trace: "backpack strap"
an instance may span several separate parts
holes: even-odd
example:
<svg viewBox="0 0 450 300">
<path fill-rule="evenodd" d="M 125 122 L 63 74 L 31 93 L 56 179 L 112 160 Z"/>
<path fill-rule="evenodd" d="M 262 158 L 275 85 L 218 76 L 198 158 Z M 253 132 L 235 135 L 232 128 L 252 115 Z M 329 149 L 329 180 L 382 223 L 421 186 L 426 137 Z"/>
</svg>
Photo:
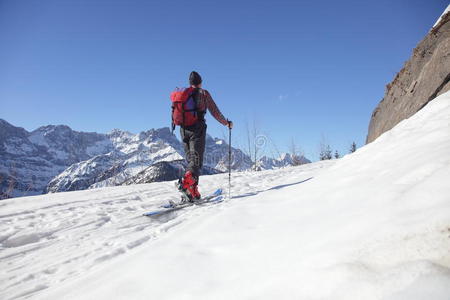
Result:
<svg viewBox="0 0 450 300">
<path fill-rule="evenodd" d="M 191 92 L 189 96 L 190 98 L 191 96 L 193 100 L 195 105 L 194 108 L 190 109 L 186 109 L 186 111 L 183 106 L 183 109 L 186 112 L 196 112 L 198 111 L 197 106 L 198 108 L 197 102 L 194 96 L 194 94 L 198 93 L 198 88 L 192 88 L 191 86 L 190 90 L 191 88 Z"/>
<path fill-rule="evenodd" d="M 173 135 L 176 126 L 174 122 L 173 116 L 175 108 L 173 104 L 171 107 L 172 108 L 171 121 L 172 119 L 171 128 L 172 130 L 171 131 Z"/>
<path fill-rule="evenodd" d="M 203 97 L 203 89 L 199 88 L 194 89 L 195 92 L 197 97 L 193 97 L 193 98 L 195 105 L 195 110 L 197 114 L 197 117 L 199 121 L 203 121 L 205 120 L 204 117 L 206 113 L 206 111 L 200 111 L 198 108 L 198 99 L 201 97 Z"/>
</svg>

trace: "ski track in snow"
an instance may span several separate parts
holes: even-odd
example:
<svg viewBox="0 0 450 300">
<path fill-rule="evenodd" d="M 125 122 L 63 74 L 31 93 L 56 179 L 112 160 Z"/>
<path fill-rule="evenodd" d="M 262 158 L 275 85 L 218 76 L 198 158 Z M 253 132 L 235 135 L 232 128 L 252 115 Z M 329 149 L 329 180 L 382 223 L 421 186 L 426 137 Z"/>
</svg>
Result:
<svg viewBox="0 0 450 300">
<path fill-rule="evenodd" d="M 17 299 L 30 297 L 49 287 L 70 279 L 75 278 L 100 265 L 151 241 L 192 217 L 200 217 L 205 211 L 225 209 L 229 202 L 243 201 L 248 197 L 272 190 L 303 183 L 335 163 L 329 161 L 294 167 L 252 173 L 248 172 L 234 173 L 232 181 L 232 198 L 221 203 L 200 207 L 191 207 L 155 218 L 141 216 L 142 213 L 156 209 L 168 200 L 179 200 L 179 195 L 172 182 L 155 183 L 123 187 L 103 188 L 90 190 L 11 199 L 0 202 L 0 299 Z M 228 197 L 228 174 L 220 174 L 209 176 L 202 176 L 200 185 L 205 195 L 217 188 L 222 187 Z M 222 186 L 217 186 L 218 181 Z"/>
</svg>

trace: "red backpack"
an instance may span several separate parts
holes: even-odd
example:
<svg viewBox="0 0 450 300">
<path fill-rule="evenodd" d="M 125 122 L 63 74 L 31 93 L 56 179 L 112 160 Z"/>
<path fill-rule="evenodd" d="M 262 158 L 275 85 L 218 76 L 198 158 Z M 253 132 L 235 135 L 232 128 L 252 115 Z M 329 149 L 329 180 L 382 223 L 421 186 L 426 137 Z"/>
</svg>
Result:
<svg viewBox="0 0 450 300">
<path fill-rule="evenodd" d="M 172 131 L 176 125 L 183 126 L 190 126 L 195 124 L 198 120 L 198 114 L 196 102 L 193 96 L 194 88 L 190 87 L 191 88 L 178 88 L 173 91 L 170 96 L 172 103 Z"/>
</svg>

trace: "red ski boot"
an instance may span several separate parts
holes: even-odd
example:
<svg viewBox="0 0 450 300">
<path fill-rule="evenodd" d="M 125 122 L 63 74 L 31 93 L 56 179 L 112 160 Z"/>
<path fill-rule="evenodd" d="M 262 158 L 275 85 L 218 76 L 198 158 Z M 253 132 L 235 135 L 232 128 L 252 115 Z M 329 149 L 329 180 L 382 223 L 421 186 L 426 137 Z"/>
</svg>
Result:
<svg viewBox="0 0 450 300">
<path fill-rule="evenodd" d="M 189 198 L 189 201 L 200 200 L 201 196 L 198 190 L 197 183 L 197 182 L 193 176 L 191 171 L 187 171 L 189 172 L 186 172 L 183 178 L 181 185 L 182 190 L 184 191 Z"/>
</svg>

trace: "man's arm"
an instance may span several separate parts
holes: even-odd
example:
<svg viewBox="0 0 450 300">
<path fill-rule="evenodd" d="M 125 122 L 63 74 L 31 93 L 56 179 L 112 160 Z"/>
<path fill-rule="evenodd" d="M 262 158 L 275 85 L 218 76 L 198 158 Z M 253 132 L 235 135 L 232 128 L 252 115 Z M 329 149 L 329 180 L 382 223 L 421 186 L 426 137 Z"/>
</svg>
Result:
<svg viewBox="0 0 450 300">
<path fill-rule="evenodd" d="M 207 90 L 204 90 L 205 99 L 205 103 L 207 108 L 216 120 L 220 123 L 226 126 L 230 123 L 229 122 L 223 115 L 220 111 L 216 104 Z"/>
</svg>

